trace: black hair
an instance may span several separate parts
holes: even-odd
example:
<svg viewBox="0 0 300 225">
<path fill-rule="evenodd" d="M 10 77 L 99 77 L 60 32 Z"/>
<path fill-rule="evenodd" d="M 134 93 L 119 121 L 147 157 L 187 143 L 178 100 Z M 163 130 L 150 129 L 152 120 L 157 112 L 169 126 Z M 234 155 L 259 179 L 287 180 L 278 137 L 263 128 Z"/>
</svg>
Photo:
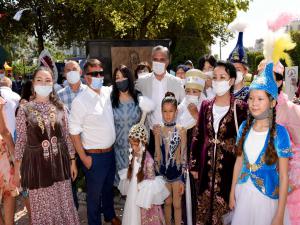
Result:
<svg viewBox="0 0 300 225">
<path fill-rule="evenodd" d="M 171 103 L 177 110 L 177 105 L 178 105 L 177 101 L 175 97 L 175 94 L 172 92 L 166 92 L 161 104 L 161 107 L 162 109 L 165 103 Z"/>
<path fill-rule="evenodd" d="M 145 62 L 140 62 L 137 66 L 134 72 L 134 76 L 137 81 L 138 77 L 138 71 L 142 70 L 146 68 L 148 69 L 149 73 L 152 72 L 150 64 L 148 62 L 144 61 Z"/>
<path fill-rule="evenodd" d="M 120 65 L 114 70 L 112 78 L 112 84 L 113 88 L 111 94 L 112 106 L 113 108 L 117 108 L 118 107 L 120 102 L 119 98 L 120 92 L 116 86 L 116 75 L 119 70 L 122 73 L 123 77 L 128 79 L 128 84 L 129 82 L 128 88 L 128 92 L 129 94 L 133 99 L 136 105 L 137 103 L 138 105 L 138 93 L 135 89 L 134 85 L 134 81 L 133 76 L 129 69 L 124 65 Z"/>
<path fill-rule="evenodd" d="M 232 78 L 236 79 L 237 74 L 236 69 L 232 63 L 228 61 L 226 61 L 220 60 L 216 62 L 216 66 L 214 67 L 223 67 L 228 75 L 229 75 L 231 79 Z M 232 85 L 230 89 L 230 92 L 233 93 L 234 89 L 234 85 Z"/>
<path fill-rule="evenodd" d="M 217 62 L 214 56 L 207 54 L 209 55 L 205 55 L 200 58 L 198 62 L 199 68 L 202 71 L 204 68 L 205 62 L 207 62 L 213 67 L 217 66 L 216 65 L 216 61 Z"/>
<path fill-rule="evenodd" d="M 281 81 L 285 80 L 284 79 L 283 75 L 278 73 L 274 72 L 276 81 Z M 282 91 L 283 83 L 283 81 L 282 83 L 278 88 L 278 94 Z"/>
<path fill-rule="evenodd" d="M 30 101 L 30 97 L 31 97 L 33 93 L 32 92 L 32 82 L 31 80 L 27 80 L 22 86 L 21 96 L 21 100 L 24 99 L 28 101 Z"/>
</svg>

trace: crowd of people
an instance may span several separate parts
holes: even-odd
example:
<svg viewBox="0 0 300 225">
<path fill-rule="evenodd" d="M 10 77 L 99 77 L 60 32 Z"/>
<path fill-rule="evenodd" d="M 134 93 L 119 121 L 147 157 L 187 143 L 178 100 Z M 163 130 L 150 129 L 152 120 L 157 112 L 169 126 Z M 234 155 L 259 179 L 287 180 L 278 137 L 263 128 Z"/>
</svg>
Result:
<svg viewBox="0 0 300 225">
<path fill-rule="evenodd" d="M 151 66 L 143 61 L 133 73 L 123 64 L 113 70 L 111 86 L 104 86 L 103 64 L 97 59 L 87 59 L 82 71 L 77 61 L 67 61 L 64 68 L 64 75 L 67 81 L 66 86 L 56 91 L 54 73 L 47 63 L 34 70 L 32 81 L 23 86 L 22 97 L 12 91 L 12 83 L 8 77 L 0 76 L 0 132 L 1 136 L 0 155 L 0 199 L 3 203 L 4 215 L 0 220 L 0 224 L 14 224 L 15 197 L 20 193 L 24 197 L 31 225 L 79 225 L 77 192 L 76 185 L 78 170 L 83 170 L 86 183 L 88 225 L 98 225 L 102 223 L 102 214 L 105 221 L 115 225 L 178 225 L 182 224 L 217 225 L 223 224 L 244 225 L 255 225 L 300 224 L 300 215 L 297 211 L 300 205 L 300 134 L 300 106 L 290 102 L 282 91 L 284 69 L 279 62 L 273 62 L 267 57 L 257 76 L 249 86 L 245 85 L 245 77 L 248 72 L 247 57 L 239 37 L 238 42 L 227 61 L 218 61 L 211 55 L 203 56 L 199 61 L 199 69 L 195 69 L 192 62 L 188 61 L 176 68 L 176 77 L 167 72 L 170 57 L 168 48 L 159 45 L 152 49 Z M 113 200 L 116 188 L 126 199 L 122 220 L 116 216 Z"/>
</svg>

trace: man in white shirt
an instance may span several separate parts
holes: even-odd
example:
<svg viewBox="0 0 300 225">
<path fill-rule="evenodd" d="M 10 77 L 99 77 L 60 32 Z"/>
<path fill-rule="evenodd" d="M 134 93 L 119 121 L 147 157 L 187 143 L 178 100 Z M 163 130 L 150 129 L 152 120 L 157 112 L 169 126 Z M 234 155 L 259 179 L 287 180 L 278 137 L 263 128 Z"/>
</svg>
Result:
<svg viewBox="0 0 300 225">
<path fill-rule="evenodd" d="M 152 131 L 155 124 L 162 124 L 161 104 L 166 92 L 170 92 L 174 93 L 176 98 L 178 102 L 182 101 L 185 95 L 185 92 L 182 83 L 180 79 L 169 74 L 166 69 L 169 64 L 169 52 L 168 48 L 161 46 L 155 46 L 152 51 L 152 66 L 153 72 L 146 75 L 140 78 L 136 82 L 136 89 L 140 91 L 144 95 L 152 99 L 155 104 L 155 109 L 148 117 L 148 124 L 150 127 L 150 136 L 149 151 L 153 157 L 154 153 L 154 137 Z"/>
<path fill-rule="evenodd" d="M 87 184 L 87 207 L 88 221 L 89 225 L 101 225 L 101 212 L 103 212 L 105 220 L 110 222 L 114 225 L 121 225 L 120 220 L 116 217 L 113 204 L 113 183 L 115 175 L 115 160 L 112 146 L 115 140 L 115 131 L 112 108 L 110 99 L 111 87 L 103 87 L 103 71 L 101 62 L 96 59 L 89 59 L 84 66 L 85 78 L 88 87 L 83 91 L 73 100 L 70 115 L 70 133 L 76 150 L 84 166 L 84 170 Z"/>
<path fill-rule="evenodd" d="M 7 116 L 7 122 L 10 133 L 11 133 L 12 137 L 14 137 L 15 130 L 16 128 L 16 124 L 15 113 L 19 103 L 21 97 L 16 93 L 12 91 L 12 82 L 9 78 L 5 77 L 0 80 L 0 95 L 4 100 L 5 98 L 6 103 L 4 107 L 5 107 L 5 112 Z"/>
</svg>

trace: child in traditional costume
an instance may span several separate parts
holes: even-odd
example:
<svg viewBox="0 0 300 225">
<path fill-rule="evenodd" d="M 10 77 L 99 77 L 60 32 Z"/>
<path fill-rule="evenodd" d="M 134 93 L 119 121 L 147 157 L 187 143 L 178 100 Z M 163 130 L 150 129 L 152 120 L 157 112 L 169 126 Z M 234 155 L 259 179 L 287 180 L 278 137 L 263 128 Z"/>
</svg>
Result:
<svg viewBox="0 0 300 225">
<path fill-rule="evenodd" d="M 286 203 L 288 191 L 288 162 L 292 154 L 289 135 L 286 128 L 276 123 L 276 112 L 275 107 L 278 96 L 278 91 L 276 83 L 273 77 L 273 67 L 272 58 L 270 52 L 272 48 L 270 44 L 265 41 L 266 55 L 266 59 L 268 63 L 264 71 L 250 84 L 250 93 L 248 102 L 250 113 L 247 120 L 240 126 L 237 142 L 237 155 L 233 176 L 230 197 L 230 206 L 234 211 L 231 225 L 253 225 L 290 224 L 288 214 L 286 208 Z"/>
<path fill-rule="evenodd" d="M 129 160 L 130 162 L 129 168 L 119 171 L 120 179 L 121 179 L 118 187 L 122 195 L 127 195 L 122 222 L 122 225 L 164 225 L 165 222 L 161 206 L 169 194 L 169 192 L 162 177 L 155 177 L 155 170 L 154 161 L 147 149 L 147 144 L 149 137 L 147 130 L 144 124 L 146 113 L 150 111 L 149 105 L 154 104 L 144 97 L 140 97 L 140 106 L 143 111 L 142 118 L 140 122 L 132 127 L 129 132 L 130 152 Z"/>
<path fill-rule="evenodd" d="M 182 220 L 182 207 L 181 202 L 184 191 L 184 174 L 186 167 L 186 130 L 181 126 L 176 124 L 177 106 L 177 102 L 173 93 L 167 92 L 165 97 L 162 101 L 161 107 L 164 124 L 161 126 L 155 128 L 155 160 L 159 174 L 163 176 L 167 183 L 166 184 L 171 194 L 166 200 L 164 206 L 166 222 L 167 225 L 171 225 L 172 205 L 174 208 L 174 215 L 175 225 L 180 225 Z"/>
</svg>

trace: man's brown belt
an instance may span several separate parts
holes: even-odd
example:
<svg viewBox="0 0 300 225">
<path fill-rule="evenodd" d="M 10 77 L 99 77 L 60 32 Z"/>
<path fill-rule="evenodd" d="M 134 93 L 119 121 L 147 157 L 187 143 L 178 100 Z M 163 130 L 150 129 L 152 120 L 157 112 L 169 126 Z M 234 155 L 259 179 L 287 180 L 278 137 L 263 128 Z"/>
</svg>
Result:
<svg viewBox="0 0 300 225">
<path fill-rule="evenodd" d="M 98 154 L 105 153 L 112 151 L 112 147 L 108 147 L 110 148 L 102 149 L 87 149 L 86 152 L 89 153 L 94 153 Z"/>
</svg>

